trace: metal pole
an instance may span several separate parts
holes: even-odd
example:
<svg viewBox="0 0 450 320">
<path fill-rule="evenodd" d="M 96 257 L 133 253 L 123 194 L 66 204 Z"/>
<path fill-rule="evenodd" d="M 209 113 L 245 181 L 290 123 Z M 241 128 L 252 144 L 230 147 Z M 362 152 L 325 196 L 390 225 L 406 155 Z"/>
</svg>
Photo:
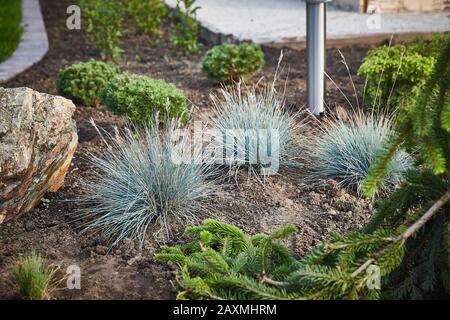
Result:
<svg viewBox="0 0 450 320">
<path fill-rule="evenodd" d="M 308 106 L 310 111 L 316 115 L 321 115 L 324 111 L 325 83 L 325 77 L 326 47 L 326 3 L 331 0 L 307 0 L 307 52 L 308 74 L 307 78 L 308 98 Z"/>
</svg>

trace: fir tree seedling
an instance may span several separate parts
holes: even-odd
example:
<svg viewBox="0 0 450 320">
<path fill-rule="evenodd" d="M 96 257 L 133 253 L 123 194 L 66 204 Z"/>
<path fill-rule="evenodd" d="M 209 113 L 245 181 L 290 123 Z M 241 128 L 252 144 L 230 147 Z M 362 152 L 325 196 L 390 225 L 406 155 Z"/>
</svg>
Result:
<svg viewBox="0 0 450 320">
<path fill-rule="evenodd" d="M 79 225 L 83 230 L 101 233 L 109 240 L 113 247 L 125 238 L 137 239 L 143 247 L 147 231 L 153 227 L 155 237 L 164 240 L 168 239 L 176 222 L 184 224 L 198 220 L 199 216 L 208 214 L 208 202 L 215 192 L 214 171 L 211 165 L 202 162 L 201 154 L 192 156 L 191 161 L 177 161 L 181 150 L 190 150 L 191 145 L 187 139 L 177 140 L 177 130 L 181 125 L 174 120 L 167 122 L 165 128 L 160 131 L 159 120 L 155 119 L 152 125 L 138 128 L 128 125 L 121 131 L 117 130 L 114 135 L 105 134 L 106 151 L 101 155 L 92 155 L 91 162 L 96 171 L 93 177 L 83 183 L 84 194 L 77 202 L 82 205 L 75 219 L 83 222 Z"/>
</svg>

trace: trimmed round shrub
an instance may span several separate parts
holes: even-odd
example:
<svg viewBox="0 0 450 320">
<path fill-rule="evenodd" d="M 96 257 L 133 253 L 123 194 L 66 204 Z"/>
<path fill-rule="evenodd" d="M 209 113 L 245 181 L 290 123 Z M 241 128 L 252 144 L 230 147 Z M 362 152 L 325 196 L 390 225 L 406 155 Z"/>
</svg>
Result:
<svg viewBox="0 0 450 320">
<path fill-rule="evenodd" d="M 97 106 L 100 102 L 99 91 L 104 88 L 107 83 L 119 73 L 118 68 L 105 62 L 95 61 L 88 61 L 70 65 L 59 72 L 56 84 L 58 94 L 86 106 Z"/>
<path fill-rule="evenodd" d="M 354 188 L 361 194 L 362 183 L 367 176 L 370 168 L 374 162 L 378 153 L 382 150 L 387 140 L 393 133 L 392 121 L 389 117 L 370 115 L 360 113 L 348 115 L 347 119 L 338 119 L 325 121 L 322 134 L 311 143 L 307 151 L 307 157 L 310 161 L 309 167 L 311 171 L 309 176 L 310 180 L 321 179 L 336 179 L 342 186 Z M 401 182 L 406 171 L 412 167 L 412 158 L 401 148 L 389 163 L 386 175 L 381 182 L 381 191 L 387 191 L 397 186 Z"/>
<path fill-rule="evenodd" d="M 230 44 L 222 44 L 214 47 L 206 53 L 203 62 L 202 70 L 207 77 L 214 81 L 219 82 L 236 81 L 242 78 L 250 78 L 260 70 L 264 64 L 264 54 L 259 45 L 253 44 L 242 44 L 238 45 Z"/>
<path fill-rule="evenodd" d="M 129 74 L 125 73 L 117 76 L 109 82 L 105 88 L 100 93 L 102 101 L 109 110 L 118 115 L 126 115 L 131 121 L 140 124 L 153 122 L 157 118 L 161 119 L 176 118 L 185 123 L 189 117 L 189 112 L 187 108 L 187 100 L 183 93 L 174 85 L 161 80 L 153 79 L 149 77 L 142 75 Z"/>
</svg>

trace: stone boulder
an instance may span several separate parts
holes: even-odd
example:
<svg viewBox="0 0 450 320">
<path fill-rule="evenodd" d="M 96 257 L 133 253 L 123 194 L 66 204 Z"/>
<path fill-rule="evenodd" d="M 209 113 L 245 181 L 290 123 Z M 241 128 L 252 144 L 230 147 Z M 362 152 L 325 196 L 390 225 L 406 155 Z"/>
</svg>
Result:
<svg viewBox="0 0 450 320">
<path fill-rule="evenodd" d="M 28 88 L 17 88 L 9 89 L 0 87 L 0 223 L 5 222 L 16 216 L 33 208 L 40 200 L 47 191 L 55 192 L 62 186 L 78 143 L 78 137 L 76 131 L 76 125 L 72 117 L 76 107 L 71 101 L 61 97 L 40 93 Z"/>
</svg>

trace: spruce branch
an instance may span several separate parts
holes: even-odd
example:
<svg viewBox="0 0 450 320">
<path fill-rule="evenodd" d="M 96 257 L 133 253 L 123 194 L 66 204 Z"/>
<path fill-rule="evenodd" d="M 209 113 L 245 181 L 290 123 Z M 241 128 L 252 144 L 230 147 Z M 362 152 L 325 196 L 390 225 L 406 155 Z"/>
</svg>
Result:
<svg viewBox="0 0 450 320">
<path fill-rule="evenodd" d="M 396 135 L 397 136 L 392 137 L 390 143 L 380 153 L 376 161 L 369 170 L 369 174 L 363 182 L 362 187 L 363 192 L 367 196 L 374 196 L 378 189 L 378 184 L 382 179 L 386 172 L 388 165 L 403 142 L 410 132 L 412 128 L 412 124 L 409 120 L 405 125 L 403 130 Z"/>
<path fill-rule="evenodd" d="M 374 261 L 373 259 L 368 259 L 365 263 L 361 265 L 358 269 L 354 271 L 351 275 L 352 278 L 356 278 L 356 277 L 370 266 Z"/>
<path fill-rule="evenodd" d="M 403 233 L 396 237 L 391 237 L 385 238 L 386 241 L 395 242 L 401 241 L 402 246 L 411 236 L 428 222 L 450 199 L 450 191 L 447 191 L 433 206 L 413 224 Z M 374 259 L 370 258 L 363 263 L 358 269 L 354 271 L 351 275 L 354 278 L 369 267 L 374 261 Z M 384 249 L 373 255 L 377 256 L 381 256 L 385 250 Z"/>
<path fill-rule="evenodd" d="M 404 232 L 398 236 L 390 239 L 392 241 L 401 241 L 403 243 L 410 237 L 419 229 L 423 226 L 450 200 L 450 191 L 447 191 L 434 205 L 427 210 L 427 212 Z"/>
</svg>

